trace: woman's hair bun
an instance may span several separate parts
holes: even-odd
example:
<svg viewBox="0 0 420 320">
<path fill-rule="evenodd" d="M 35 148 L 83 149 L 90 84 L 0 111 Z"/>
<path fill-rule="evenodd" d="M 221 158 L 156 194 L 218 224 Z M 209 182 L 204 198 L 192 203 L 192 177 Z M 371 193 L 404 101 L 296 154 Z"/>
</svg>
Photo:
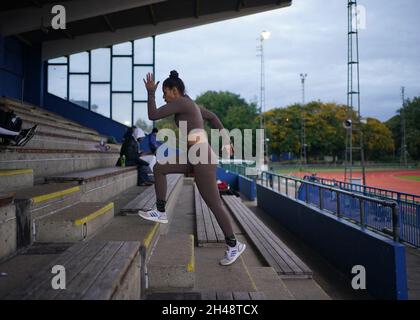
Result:
<svg viewBox="0 0 420 320">
<path fill-rule="evenodd" d="M 178 78 L 179 76 L 178 72 L 174 70 L 170 72 L 170 78 Z"/>
</svg>

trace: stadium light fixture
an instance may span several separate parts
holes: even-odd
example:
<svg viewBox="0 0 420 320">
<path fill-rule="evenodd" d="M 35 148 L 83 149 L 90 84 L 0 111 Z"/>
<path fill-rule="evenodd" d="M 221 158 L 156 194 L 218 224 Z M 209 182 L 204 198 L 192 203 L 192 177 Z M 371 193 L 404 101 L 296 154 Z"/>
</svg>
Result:
<svg viewBox="0 0 420 320">
<path fill-rule="evenodd" d="M 269 31 L 262 31 L 261 34 L 261 40 L 268 40 L 270 38 L 271 34 Z"/>
</svg>

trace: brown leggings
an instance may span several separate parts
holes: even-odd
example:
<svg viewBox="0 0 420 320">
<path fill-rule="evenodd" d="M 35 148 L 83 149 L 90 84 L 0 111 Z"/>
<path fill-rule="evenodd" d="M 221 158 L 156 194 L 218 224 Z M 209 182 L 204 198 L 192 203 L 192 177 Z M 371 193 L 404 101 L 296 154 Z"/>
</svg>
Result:
<svg viewBox="0 0 420 320">
<path fill-rule="evenodd" d="M 166 200 L 167 186 L 166 175 L 169 174 L 179 173 L 188 174 L 194 171 L 195 181 L 201 195 L 207 205 L 215 215 L 217 221 L 226 237 L 232 237 L 234 234 L 230 218 L 226 207 L 222 204 L 217 185 L 217 179 L 216 175 L 217 165 L 209 163 L 207 164 L 180 164 L 178 160 L 175 164 L 160 164 L 158 161 L 153 168 L 155 180 L 155 184 L 156 200 Z M 208 146 L 210 154 L 211 147 Z"/>
</svg>

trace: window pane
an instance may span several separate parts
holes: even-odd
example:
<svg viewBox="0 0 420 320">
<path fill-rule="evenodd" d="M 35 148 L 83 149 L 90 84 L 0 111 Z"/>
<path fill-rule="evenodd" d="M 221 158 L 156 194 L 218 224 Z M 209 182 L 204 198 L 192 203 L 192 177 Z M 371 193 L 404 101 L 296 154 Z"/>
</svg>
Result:
<svg viewBox="0 0 420 320">
<path fill-rule="evenodd" d="M 147 39 L 142 39 L 134 41 L 134 58 L 135 64 L 152 64 L 153 62 L 153 38 L 145 38 Z"/>
<path fill-rule="evenodd" d="M 113 46 L 113 55 L 131 55 L 132 53 L 132 43 L 130 42 L 127 42 L 119 44 Z"/>
<path fill-rule="evenodd" d="M 76 54 L 70 55 L 70 72 L 88 72 L 89 70 L 89 57 L 87 52 L 82 52 Z"/>
<path fill-rule="evenodd" d="M 149 120 L 148 115 L 147 103 L 134 103 L 134 123 L 137 127 L 142 128 L 146 133 L 150 133 L 153 128 L 153 121 Z"/>
<path fill-rule="evenodd" d="M 112 69 L 113 74 L 112 79 L 112 89 L 115 91 L 132 91 L 132 58 L 113 58 L 113 65 Z"/>
<path fill-rule="evenodd" d="M 143 79 L 146 79 L 146 76 L 148 72 L 153 72 L 153 67 L 134 67 L 134 100 L 147 100 L 147 91 L 144 84 Z"/>
<path fill-rule="evenodd" d="M 67 57 L 61 57 L 57 58 L 48 60 L 48 63 L 67 63 Z"/>
<path fill-rule="evenodd" d="M 95 112 L 103 115 L 109 118 L 110 116 L 110 85 L 104 84 L 92 84 L 91 89 L 91 110 Z"/>
<path fill-rule="evenodd" d="M 105 48 L 101 49 L 92 50 L 91 55 L 91 81 L 110 81 L 110 49 Z"/>
<path fill-rule="evenodd" d="M 113 94 L 112 97 L 112 119 L 121 123 L 128 126 L 131 126 L 132 120 L 132 95 L 130 94 Z"/>
<path fill-rule="evenodd" d="M 88 109 L 88 90 L 89 80 L 87 75 L 70 75 L 69 97 L 69 101 L 70 101 L 83 107 L 87 109 Z"/>
<path fill-rule="evenodd" d="M 64 99 L 67 99 L 67 66 L 48 66 L 48 92 Z"/>
</svg>

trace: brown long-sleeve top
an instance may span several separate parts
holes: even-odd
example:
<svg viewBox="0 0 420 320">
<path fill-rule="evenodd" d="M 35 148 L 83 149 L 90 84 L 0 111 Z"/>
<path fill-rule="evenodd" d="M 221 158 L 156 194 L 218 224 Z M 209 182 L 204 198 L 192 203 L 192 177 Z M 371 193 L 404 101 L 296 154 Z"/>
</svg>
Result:
<svg viewBox="0 0 420 320">
<path fill-rule="evenodd" d="M 175 121 L 178 128 L 180 121 L 187 121 L 187 133 L 194 129 L 204 129 L 204 119 L 210 122 L 212 128 L 222 130 L 224 127 L 219 118 L 212 112 L 198 105 L 190 98 L 188 96 L 180 97 L 169 103 L 157 109 L 155 99 L 155 91 L 148 91 L 148 116 L 150 120 L 158 120 L 175 114 Z"/>
</svg>

